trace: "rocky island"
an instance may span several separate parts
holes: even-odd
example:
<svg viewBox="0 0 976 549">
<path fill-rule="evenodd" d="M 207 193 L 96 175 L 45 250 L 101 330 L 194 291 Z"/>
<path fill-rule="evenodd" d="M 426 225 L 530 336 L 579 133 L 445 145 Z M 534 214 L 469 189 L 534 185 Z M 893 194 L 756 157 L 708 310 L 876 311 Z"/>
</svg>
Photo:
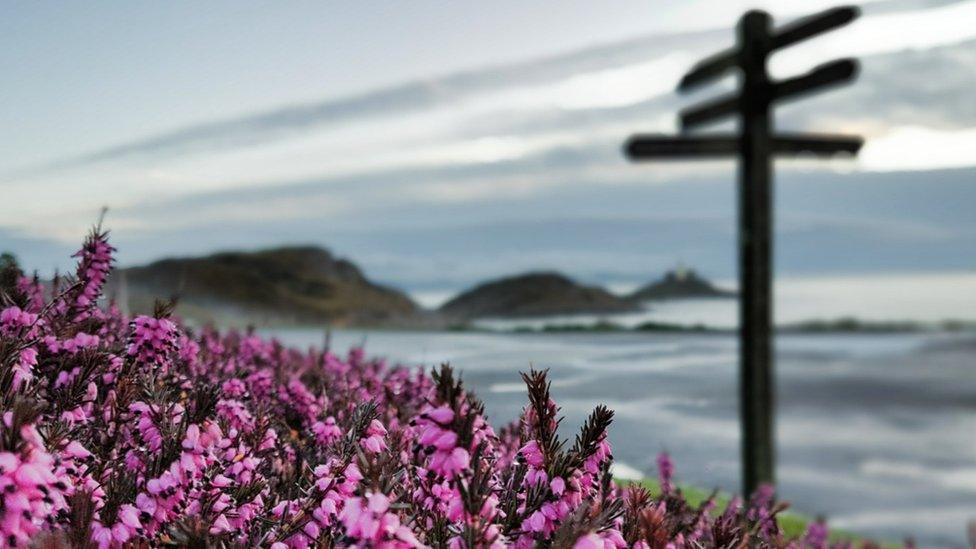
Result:
<svg viewBox="0 0 976 549">
<path fill-rule="evenodd" d="M 135 312 L 151 311 L 155 299 L 177 297 L 179 314 L 194 321 L 238 325 L 316 324 L 374 326 L 420 324 L 424 318 L 423 312 L 405 293 L 370 281 L 354 263 L 334 256 L 325 249 L 308 246 L 278 248 L 252 252 L 235 251 L 218 253 L 202 257 L 164 259 L 144 266 L 119 269 L 110 282 L 109 295 L 114 294 Z"/>
<path fill-rule="evenodd" d="M 578 314 L 596 314 L 629 312 L 641 309 L 639 304 L 611 293 L 601 288 L 583 285 L 561 274 L 552 272 L 535 272 L 486 282 L 460 294 L 443 305 L 437 312 L 450 319 L 461 320 L 494 317 L 520 318 Z"/>
<path fill-rule="evenodd" d="M 658 300 L 701 298 L 724 298 L 736 296 L 734 292 L 715 287 L 712 283 L 698 275 L 694 270 L 680 267 L 666 273 L 663 278 L 641 287 L 627 297 L 632 300 L 638 302 Z"/>
</svg>

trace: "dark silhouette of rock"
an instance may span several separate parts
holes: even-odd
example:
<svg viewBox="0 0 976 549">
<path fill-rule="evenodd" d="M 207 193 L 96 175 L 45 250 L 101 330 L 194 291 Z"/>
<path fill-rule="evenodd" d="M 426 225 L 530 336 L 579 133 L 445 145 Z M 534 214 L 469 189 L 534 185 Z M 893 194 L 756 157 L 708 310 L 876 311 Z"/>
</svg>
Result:
<svg viewBox="0 0 976 549">
<path fill-rule="evenodd" d="M 635 303 L 614 295 L 601 288 L 581 285 L 561 274 L 550 272 L 538 272 L 525 274 L 486 282 L 460 294 L 443 305 L 439 310 L 444 316 L 455 319 L 466 319 L 492 317 L 527 317 L 595 313 L 618 313 L 640 309 Z"/>
<path fill-rule="evenodd" d="M 697 275 L 694 270 L 678 268 L 667 272 L 663 278 L 640 288 L 628 297 L 632 300 L 639 301 L 698 298 L 725 297 L 731 297 L 736 294 L 730 291 L 717 288 L 707 280 Z"/>
<path fill-rule="evenodd" d="M 367 279 L 356 265 L 318 247 L 285 247 L 252 252 L 223 252 L 204 257 L 163 259 L 145 266 L 123 269 L 113 277 L 112 285 L 117 293 L 123 279 L 129 307 L 135 312 L 149 312 L 155 299 L 178 298 L 178 313 L 194 320 L 238 324 L 281 324 L 382 325 L 412 322 L 421 311 L 409 297 L 400 291 L 376 284 Z"/>
</svg>

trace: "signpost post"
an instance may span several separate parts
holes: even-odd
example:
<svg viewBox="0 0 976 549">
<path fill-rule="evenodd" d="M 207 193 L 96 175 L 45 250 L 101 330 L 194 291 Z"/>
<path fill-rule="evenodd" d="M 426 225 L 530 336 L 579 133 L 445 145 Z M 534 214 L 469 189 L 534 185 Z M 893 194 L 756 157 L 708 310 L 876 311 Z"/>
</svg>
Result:
<svg viewBox="0 0 976 549">
<path fill-rule="evenodd" d="M 699 62 L 681 80 L 678 90 L 685 92 L 724 76 L 734 69 L 740 72 L 740 89 L 736 92 L 683 110 L 680 114 L 682 133 L 733 116 L 738 118 L 738 133 L 734 135 L 678 136 L 636 135 L 628 140 L 624 150 L 631 160 L 720 157 L 739 156 L 738 199 L 738 242 L 740 307 L 739 370 L 742 478 L 744 495 L 750 495 L 761 483 L 775 483 L 774 378 L 772 335 L 772 160 L 775 155 L 810 154 L 820 156 L 857 153 L 863 143 L 861 137 L 774 133 L 771 107 L 775 102 L 792 99 L 852 80 L 857 72 L 856 60 L 845 59 L 821 65 L 805 75 L 781 81 L 771 81 L 767 71 L 767 59 L 775 51 L 850 23 L 860 14 L 856 7 L 840 7 L 802 19 L 773 30 L 769 14 L 761 11 L 748 11 L 738 22 L 736 47 Z"/>
</svg>

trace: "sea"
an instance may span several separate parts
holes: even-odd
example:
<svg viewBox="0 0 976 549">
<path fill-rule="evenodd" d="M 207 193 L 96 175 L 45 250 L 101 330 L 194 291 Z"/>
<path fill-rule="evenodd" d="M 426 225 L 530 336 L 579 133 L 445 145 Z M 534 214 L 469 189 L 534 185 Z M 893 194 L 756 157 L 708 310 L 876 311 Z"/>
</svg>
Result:
<svg viewBox="0 0 976 549">
<path fill-rule="evenodd" d="M 913 333 L 784 333 L 776 337 L 778 492 L 797 513 L 825 517 L 833 527 L 892 541 L 913 537 L 921 547 L 959 547 L 965 545 L 967 522 L 976 520 L 976 332 L 932 330 Z M 465 384 L 480 395 L 495 426 L 516 419 L 525 403 L 525 390 L 518 373 L 534 369 L 549 369 L 553 395 L 565 416 L 564 433 L 569 438 L 596 404 L 606 404 L 616 412 L 610 434 L 619 478 L 655 475 L 654 457 L 664 450 L 673 456 L 679 483 L 734 492 L 739 489 L 739 433 L 737 413 L 737 342 L 733 332 L 697 333 L 614 332 L 608 333 L 511 333 L 511 328 L 607 321 L 625 325 L 651 321 L 735 328 L 735 299 L 657 302 L 638 314 L 539 319 L 528 321 L 489 320 L 482 326 L 499 331 L 441 332 L 367 330 L 332 330 L 329 341 L 335 350 L 363 344 L 369 353 L 403 365 L 433 367 L 447 362 L 461 371 Z M 788 281 L 777 286 L 777 322 L 846 317 L 880 321 L 903 320 L 934 322 L 949 319 L 976 321 L 976 274 L 963 273 L 863 280 L 853 277 Z M 264 330 L 285 343 L 302 347 L 322 345 L 326 337 L 322 328 Z"/>
</svg>

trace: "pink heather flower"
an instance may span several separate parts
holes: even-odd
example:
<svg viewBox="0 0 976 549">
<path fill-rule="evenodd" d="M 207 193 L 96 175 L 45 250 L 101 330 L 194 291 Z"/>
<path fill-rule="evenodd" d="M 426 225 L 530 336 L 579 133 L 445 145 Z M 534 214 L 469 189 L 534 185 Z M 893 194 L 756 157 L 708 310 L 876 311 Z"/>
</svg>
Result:
<svg viewBox="0 0 976 549">
<path fill-rule="evenodd" d="M 219 534 L 231 531 L 232 527 L 224 514 L 220 514 L 214 521 L 209 531 L 212 534 Z"/>
<path fill-rule="evenodd" d="M 331 416 L 328 416 L 325 421 L 317 421 L 312 426 L 312 431 L 315 435 L 318 443 L 324 445 L 329 444 L 339 439 L 342 434 L 341 429 L 336 425 L 335 418 Z"/>
<path fill-rule="evenodd" d="M 137 530 L 143 528 L 139 520 L 139 512 L 136 507 L 130 504 L 121 505 L 118 515 L 119 521 L 126 526 L 134 530 Z"/>
<path fill-rule="evenodd" d="M 560 477 L 554 477 L 550 483 L 550 488 L 554 495 L 559 496 L 563 494 L 565 490 L 566 486 L 564 479 Z"/>
<path fill-rule="evenodd" d="M 0 536 L 0 543 L 24 545 L 58 512 L 68 506 L 63 494 L 67 486 L 62 478 L 55 474 L 53 457 L 43 448 L 43 442 L 33 426 L 27 425 L 21 429 L 20 436 L 25 445 L 24 452 L 17 454 L 10 452 L 0 452 Z M 3 414 L 4 425 L 9 429 L 12 419 L 10 412 Z"/>
<path fill-rule="evenodd" d="M 668 453 L 666 452 L 660 452 L 657 457 L 657 464 L 660 488 L 663 493 L 670 493 L 673 487 L 672 480 L 674 469 L 673 463 Z"/>
<path fill-rule="evenodd" d="M 17 305 L 3 309 L 0 313 L 0 335 L 11 336 L 15 336 L 23 332 L 25 336 L 30 337 L 36 334 L 36 325 L 39 319 L 39 315 L 21 310 Z"/>
<path fill-rule="evenodd" d="M 347 535 L 357 541 L 356 547 L 385 547 L 400 548 L 423 547 L 412 532 L 400 523 L 400 519 L 396 514 L 388 512 L 390 505 L 389 499 L 384 494 L 372 493 L 366 496 L 364 505 L 364 498 L 355 498 L 348 500 L 341 514 L 341 519 Z"/>
<path fill-rule="evenodd" d="M 95 231 L 87 238 L 82 248 L 73 256 L 79 258 L 76 274 L 79 284 L 79 289 L 72 294 L 67 313 L 73 321 L 79 322 L 90 317 L 100 295 L 105 282 L 111 269 L 112 253 L 116 250 L 108 244 L 105 233 Z"/>
<path fill-rule="evenodd" d="M 36 277 L 21 276 L 17 281 L 17 289 L 28 298 L 28 303 L 26 307 L 28 312 L 35 313 L 39 313 L 44 307 L 44 287 Z"/>
<path fill-rule="evenodd" d="M 819 520 L 809 522 L 809 524 L 803 538 L 804 546 L 810 549 L 825 549 L 828 545 L 829 531 L 825 523 Z"/>
<path fill-rule="evenodd" d="M 612 453 L 610 444 L 606 439 L 605 433 L 602 439 L 597 446 L 596 452 L 587 459 L 584 466 L 585 471 L 593 476 L 598 473 L 602 464 L 608 460 Z"/>
<path fill-rule="evenodd" d="M 93 335 L 83 332 L 79 332 L 73 337 L 59 342 L 59 350 L 71 354 L 75 354 L 82 349 L 98 347 L 100 340 L 99 335 Z"/>
<path fill-rule="evenodd" d="M 547 523 L 547 519 L 544 513 L 540 510 L 533 513 L 526 521 L 524 528 L 533 532 L 543 532 Z"/>
<path fill-rule="evenodd" d="M 71 441 L 63 448 L 62 452 L 68 457 L 72 459 L 86 459 L 92 455 L 89 451 L 84 448 L 81 444 L 76 441 Z"/>
<path fill-rule="evenodd" d="M 270 428 L 266 430 L 261 442 L 258 448 L 257 447 L 258 451 L 265 451 L 270 450 L 276 447 L 278 439 L 277 432 L 273 429 Z"/>
<path fill-rule="evenodd" d="M 573 549 L 604 549 L 604 542 L 598 535 L 591 533 L 579 538 L 573 546 Z"/>
<path fill-rule="evenodd" d="M 96 544 L 99 549 L 107 549 L 112 546 L 113 536 L 112 530 L 97 523 L 96 523 L 91 526 L 92 532 L 92 541 Z"/>
<path fill-rule="evenodd" d="M 248 433 L 252 432 L 255 426 L 255 420 L 248 408 L 243 402 L 231 399 L 223 399 L 217 402 L 216 408 L 217 416 L 225 421 L 233 428 L 238 430 L 239 432 Z"/>
<path fill-rule="evenodd" d="M 19 391 L 25 388 L 34 378 L 34 370 L 38 363 L 37 358 L 38 354 L 36 349 L 31 346 L 20 351 L 18 360 L 12 365 L 13 374 L 11 388 L 14 391 Z"/>
<path fill-rule="evenodd" d="M 387 433 L 387 431 L 380 421 L 373 419 L 366 431 L 366 438 L 360 442 L 363 448 L 372 453 L 379 453 L 387 449 L 384 439 Z"/>
<path fill-rule="evenodd" d="M 178 341 L 176 324 L 167 318 L 157 318 L 145 315 L 136 317 L 133 321 L 126 354 L 135 358 L 138 363 L 148 366 L 165 367 L 173 351 L 177 350 Z"/>
<path fill-rule="evenodd" d="M 775 489 L 771 484 L 761 484 L 753 495 L 750 502 L 750 508 L 748 512 L 748 518 L 758 524 L 761 532 L 766 535 L 772 534 L 777 529 L 776 520 L 772 513 L 772 508 L 774 503 Z"/>
<path fill-rule="evenodd" d="M 470 454 L 463 448 L 455 448 L 448 453 L 443 451 L 435 453 L 430 462 L 430 469 L 446 477 L 452 477 L 458 473 L 467 469 L 470 464 Z"/>
<path fill-rule="evenodd" d="M 454 421 L 454 412 L 448 407 L 443 406 L 427 411 L 420 416 L 425 419 L 429 419 L 434 422 L 442 426 L 449 424 Z"/>
<path fill-rule="evenodd" d="M 521 456 L 530 467 L 537 468 L 543 466 L 543 455 L 537 441 L 531 440 L 518 450 L 518 455 Z"/>
<path fill-rule="evenodd" d="M 235 378 L 224 381 L 221 387 L 222 390 L 225 395 L 230 398 L 237 398 L 245 395 L 247 388 L 244 382 L 240 379 Z"/>
<path fill-rule="evenodd" d="M 706 546 L 721 534 L 750 531 L 750 544 L 778 549 L 827 546 L 826 527 L 815 522 L 801 539 L 786 539 L 775 524 L 776 505 L 771 487 L 757 493 L 746 508 L 735 498 L 718 518 L 712 514 L 714 503 L 665 505 L 682 495 L 672 490 L 666 500 L 651 498 L 639 488 L 620 489 L 606 476 L 613 457 L 605 429 L 613 415 L 598 409 L 575 444 L 558 440 L 558 408 L 549 396 L 544 373 L 532 373 L 530 403 L 518 421 L 496 433 L 483 416 L 483 408 L 446 366 L 434 375 L 368 358 L 360 348 L 344 356 L 320 350 L 300 351 L 250 332 L 184 329 L 176 320 L 154 316 L 127 318 L 115 307 L 99 308 L 100 296 L 113 259 L 104 233 L 90 235 L 79 255 L 78 285 L 55 283 L 52 297 L 36 279 L 20 278 L 13 300 L 0 309 L 0 380 L 8 392 L 0 404 L 0 546 L 27 546 L 65 539 L 82 513 L 90 513 L 88 537 L 94 547 L 163 546 L 183 527 L 202 527 L 215 545 L 305 549 L 323 543 L 359 548 L 449 547 L 455 549 L 549 546 L 564 542 L 582 548 L 662 547 L 669 549 Z M 665 454 L 657 459 L 663 487 L 672 486 L 673 465 Z M 580 538 L 555 538 L 565 525 Z M 362 433 L 358 441 L 348 438 L 347 432 Z"/>
</svg>

